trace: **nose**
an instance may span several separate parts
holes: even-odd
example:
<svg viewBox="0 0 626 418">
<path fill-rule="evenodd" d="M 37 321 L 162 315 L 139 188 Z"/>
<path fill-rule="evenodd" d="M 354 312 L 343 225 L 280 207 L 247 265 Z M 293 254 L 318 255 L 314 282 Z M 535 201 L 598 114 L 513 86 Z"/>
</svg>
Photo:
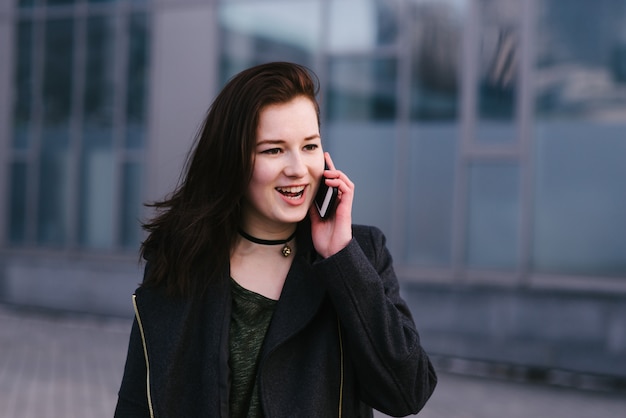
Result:
<svg viewBox="0 0 626 418">
<path fill-rule="evenodd" d="M 297 178 L 306 176 L 307 170 L 307 166 L 305 161 L 303 157 L 300 153 L 292 153 L 289 157 L 286 165 L 284 169 L 285 176 Z"/>
</svg>

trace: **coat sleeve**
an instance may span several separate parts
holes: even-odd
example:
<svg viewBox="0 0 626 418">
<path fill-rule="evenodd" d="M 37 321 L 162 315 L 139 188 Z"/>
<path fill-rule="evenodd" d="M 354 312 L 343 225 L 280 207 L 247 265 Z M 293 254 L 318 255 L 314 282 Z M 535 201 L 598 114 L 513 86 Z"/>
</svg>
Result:
<svg viewBox="0 0 626 418">
<path fill-rule="evenodd" d="M 128 351 L 124 372 L 118 396 L 118 400 L 115 411 L 114 418 L 150 418 L 147 393 L 147 370 L 142 341 L 137 320 L 135 318 L 131 330 Z"/>
<path fill-rule="evenodd" d="M 420 339 L 409 308 L 399 293 L 399 285 L 393 268 L 391 255 L 386 247 L 384 235 L 376 228 L 354 227 L 354 237 L 347 247 L 335 255 L 315 263 L 314 268 L 321 279 L 325 281 L 342 326 L 348 359 L 353 362 L 358 381 L 362 401 L 384 413 L 396 416 L 414 414 L 420 411 L 436 387 L 437 378 L 431 363 L 420 343 Z"/>
</svg>

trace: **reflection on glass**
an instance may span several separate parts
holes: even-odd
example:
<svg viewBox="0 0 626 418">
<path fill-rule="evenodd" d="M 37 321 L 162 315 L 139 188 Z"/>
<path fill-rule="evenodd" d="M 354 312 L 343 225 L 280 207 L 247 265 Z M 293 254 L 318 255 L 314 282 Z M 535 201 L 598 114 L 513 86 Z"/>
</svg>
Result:
<svg viewBox="0 0 626 418">
<path fill-rule="evenodd" d="M 271 61 L 290 61 L 312 67 L 314 52 L 319 49 L 320 31 L 320 6 L 318 1 L 314 0 L 286 1 L 274 0 L 259 2 L 241 2 L 221 1 L 219 7 L 220 33 L 220 79 L 223 84 L 237 72 L 254 65 Z"/>
<path fill-rule="evenodd" d="M 326 25 L 328 29 L 328 43 L 327 47 L 330 53 L 336 53 L 361 50 L 370 51 L 376 47 L 392 44 L 396 41 L 398 33 L 398 0 L 331 0 L 329 7 L 329 20 Z"/>
<path fill-rule="evenodd" d="M 432 123 L 423 125 L 413 125 L 411 131 L 409 173 L 404 174 L 409 176 L 407 198 L 408 209 L 407 228 L 407 262 L 426 267 L 436 267 L 449 266 L 451 262 L 452 246 L 452 229 L 455 163 L 458 132 L 458 124 L 439 124 Z"/>
<path fill-rule="evenodd" d="M 536 46 L 536 110 L 538 118 L 545 120 L 557 118 L 561 119 L 578 120 L 582 118 L 588 120 L 626 122 L 626 34 L 623 29 L 626 25 L 626 11 L 621 0 L 604 0 L 601 8 L 597 2 L 575 2 L 570 5 L 557 0 L 545 0 L 538 3 L 539 14 Z M 584 22 L 585 30 L 581 30 L 581 22 Z"/>
<path fill-rule="evenodd" d="M 456 1 L 429 1 L 424 0 L 409 3 L 409 10 L 415 23 L 410 28 L 410 40 L 413 53 L 412 57 L 411 114 L 412 119 L 424 121 L 433 120 L 447 120 L 456 119 L 459 112 L 459 99 L 460 91 L 459 82 L 460 66 L 459 61 L 461 49 L 463 24 L 466 16 L 465 7 L 467 0 Z"/>
<path fill-rule="evenodd" d="M 122 246 L 126 248 L 136 248 L 140 241 L 140 210 L 142 202 L 141 175 L 141 165 L 138 163 L 125 163 L 123 169 L 123 186 L 121 204 L 122 205 L 121 212 L 120 234 Z"/>
<path fill-rule="evenodd" d="M 475 163 L 470 166 L 469 175 L 469 198 L 467 236 L 467 264 L 471 267 L 490 269 L 500 269 L 513 270 L 517 266 L 519 243 L 520 197 L 519 188 L 519 168 L 516 164 L 500 163 Z"/>
<path fill-rule="evenodd" d="M 125 144 L 128 149 L 138 149 L 143 146 L 146 126 L 146 105 L 148 84 L 148 31 L 148 21 L 145 13 L 135 13 L 130 15 L 129 24 L 129 40 L 127 82 L 126 123 L 127 123 Z"/>
<path fill-rule="evenodd" d="M 626 217 L 626 198 L 623 180 L 626 174 L 626 75 L 624 63 L 626 59 L 626 11 L 621 0 L 564 3 L 556 0 L 538 1 L 538 19 L 535 68 L 536 78 L 535 126 L 537 159 L 533 261 L 537 272 L 597 275 L 626 275 Z"/>
<path fill-rule="evenodd" d="M 13 147 L 16 149 L 26 149 L 29 145 L 29 137 L 31 125 L 32 109 L 32 90 L 33 76 L 32 53 L 33 49 L 32 40 L 33 25 L 31 21 L 20 21 L 16 27 L 17 33 L 16 63 L 15 66 L 15 94 L 13 114 Z"/>
<path fill-rule="evenodd" d="M 519 59 L 519 20 L 522 14 L 522 2 L 511 0 L 480 0 L 480 47 L 477 113 L 478 119 L 476 136 L 479 141 L 488 142 L 512 141 L 516 138 L 514 121 Z"/>
<path fill-rule="evenodd" d="M 480 16 L 481 20 L 480 31 L 479 113 L 481 118 L 488 119 L 501 119 L 510 120 L 513 115 L 515 93 L 518 74 L 519 50 L 519 19 L 522 13 L 521 2 L 508 0 L 480 0 Z"/>
<path fill-rule="evenodd" d="M 396 98 L 397 62 L 395 58 L 389 59 L 377 59 L 366 57 L 333 58 L 329 60 L 328 91 L 326 102 L 324 107 L 329 120 L 393 120 L 396 115 Z"/>
<path fill-rule="evenodd" d="M 10 167 L 10 185 L 8 223 L 9 239 L 12 244 L 24 243 L 26 239 L 27 184 L 27 166 L 25 162 L 13 162 Z"/>
</svg>

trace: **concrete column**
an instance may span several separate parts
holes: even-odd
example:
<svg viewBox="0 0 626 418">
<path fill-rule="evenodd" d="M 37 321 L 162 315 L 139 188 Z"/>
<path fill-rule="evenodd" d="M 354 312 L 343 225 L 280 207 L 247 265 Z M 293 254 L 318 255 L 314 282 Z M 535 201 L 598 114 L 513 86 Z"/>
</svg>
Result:
<svg viewBox="0 0 626 418">
<path fill-rule="evenodd" d="M 149 94 L 149 121 L 146 193 L 144 199 L 148 201 L 159 200 L 172 191 L 176 185 L 188 151 L 205 114 L 217 90 L 218 70 L 217 9 L 211 2 L 196 2 L 164 1 L 158 3 L 152 14 L 151 57 L 151 68 Z"/>
<path fill-rule="evenodd" d="M 10 203 L 8 197 L 9 188 L 8 181 L 9 160 L 8 155 L 10 147 L 10 142 L 11 122 L 13 110 L 12 106 L 14 91 L 13 87 L 14 47 L 14 21 L 12 15 L 15 1 L 9 1 L 0 3 L 0 93 L 0 138 L 0 248 L 4 246 L 7 232 L 7 218 Z"/>
</svg>

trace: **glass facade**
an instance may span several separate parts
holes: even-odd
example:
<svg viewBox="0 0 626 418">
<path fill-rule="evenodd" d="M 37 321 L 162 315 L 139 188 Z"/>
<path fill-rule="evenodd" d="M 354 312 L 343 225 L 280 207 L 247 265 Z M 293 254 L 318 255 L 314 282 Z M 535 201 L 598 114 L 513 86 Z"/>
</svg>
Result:
<svg viewBox="0 0 626 418">
<path fill-rule="evenodd" d="M 388 235 L 396 263 L 408 279 L 456 278 L 487 272 L 515 279 L 538 275 L 626 277 L 626 191 L 621 182 L 626 176 L 626 8 L 624 1 L 493 0 L 215 0 L 209 3 L 217 26 L 215 46 L 204 52 L 215 58 L 218 89 L 235 73 L 254 64 L 275 60 L 295 61 L 311 68 L 319 75 L 323 145 L 357 185 L 354 222 L 378 225 Z M 136 251 L 146 163 L 143 156 L 147 146 L 149 55 L 151 2 L 136 0 L 18 0 L 14 33 L 12 129 L 8 142 L 7 243 L 13 246 Z"/>
<path fill-rule="evenodd" d="M 140 177 L 147 116 L 145 111 L 148 61 L 148 28 L 145 10 L 118 7 L 123 1 L 48 1 L 20 1 L 15 30 L 12 136 L 9 149 L 10 166 L 8 191 L 11 203 L 7 211 L 8 236 L 5 242 L 17 247 L 69 248 L 111 250 L 127 248 L 135 250 L 139 242 L 139 225 L 137 221 L 141 198 Z M 129 200 L 137 209 L 128 209 Z M 101 3 L 98 7 L 90 8 L 91 3 Z"/>
</svg>

